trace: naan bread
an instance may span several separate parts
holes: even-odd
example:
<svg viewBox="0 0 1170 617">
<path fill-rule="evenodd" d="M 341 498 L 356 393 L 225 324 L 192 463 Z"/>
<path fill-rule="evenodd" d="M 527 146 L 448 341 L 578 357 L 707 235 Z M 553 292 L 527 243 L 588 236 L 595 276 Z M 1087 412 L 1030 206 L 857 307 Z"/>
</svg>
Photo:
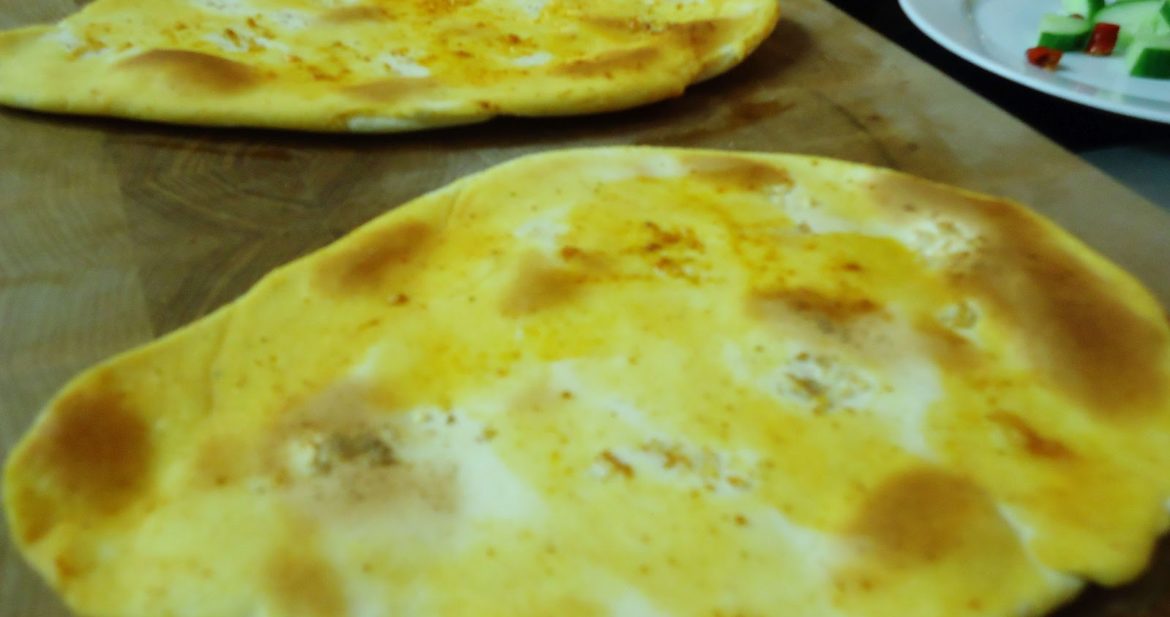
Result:
<svg viewBox="0 0 1170 617">
<path fill-rule="evenodd" d="M 99 0 L 63 22 L 0 33 L 0 103 L 54 112 L 111 116 L 200 125 L 235 125 L 327 131 L 392 132 L 476 122 L 498 115 L 540 116 L 592 113 L 627 108 L 679 95 L 687 85 L 716 75 L 736 65 L 772 31 L 780 13 L 775 0 Z"/>
<path fill-rule="evenodd" d="M 86 371 L 55 398 L 7 462 L 6 503 L 16 541 L 31 562 L 81 615 L 126 617 L 326 617 L 402 615 L 605 615 L 1038 616 L 1073 595 L 1087 580 L 1116 585 L 1138 574 L 1167 522 L 1170 470 L 1170 331 L 1160 307 L 1135 280 L 1044 219 L 1017 205 L 877 169 L 816 158 L 615 147 L 532 156 L 474 175 L 386 214 L 326 248 L 274 271 L 235 303 L 167 337 Z"/>
</svg>

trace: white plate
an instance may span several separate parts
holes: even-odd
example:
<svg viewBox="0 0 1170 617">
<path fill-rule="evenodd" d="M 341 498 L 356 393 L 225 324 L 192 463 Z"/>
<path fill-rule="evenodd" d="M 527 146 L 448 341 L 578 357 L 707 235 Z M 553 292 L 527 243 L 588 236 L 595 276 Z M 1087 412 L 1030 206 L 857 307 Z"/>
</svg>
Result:
<svg viewBox="0 0 1170 617">
<path fill-rule="evenodd" d="M 1045 93 L 1101 109 L 1149 120 L 1170 123 L 1170 80 L 1129 77 L 1123 57 L 1095 57 L 1079 53 L 1065 53 L 1058 71 L 1048 71 L 1032 66 L 1026 60 L 1025 51 L 1036 44 L 1042 14 L 1060 11 L 1060 0 L 899 0 L 902 8 L 914 24 L 930 37 L 946 48 L 978 66 Z"/>
</svg>

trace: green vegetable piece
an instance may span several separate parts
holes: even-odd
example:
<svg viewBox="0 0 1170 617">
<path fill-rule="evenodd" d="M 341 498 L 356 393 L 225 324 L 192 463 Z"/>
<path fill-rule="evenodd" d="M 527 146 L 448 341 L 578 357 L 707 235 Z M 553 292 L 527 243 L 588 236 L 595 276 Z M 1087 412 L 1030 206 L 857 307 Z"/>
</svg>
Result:
<svg viewBox="0 0 1170 617">
<path fill-rule="evenodd" d="M 1080 15 L 1087 19 L 1091 19 L 1095 14 L 1105 6 L 1105 0 L 1062 0 L 1062 6 L 1065 13 L 1069 15 Z"/>
<path fill-rule="evenodd" d="M 1067 51 L 1078 51 L 1084 48 L 1092 29 L 1092 22 L 1088 20 L 1075 18 L 1070 16 L 1054 14 L 1047 14 L 1041 19 L 1040 32 L 1037 46 Z"/>
<path fill-rule="evenodd" d="M 1170 79 L 1170 35 L 1160 37 L 1138 37 L 1131 46 L 1126 55 L 1126 59 L 1130 75 L 1137 77 L 1165 79 Z"/>
<path fill-rule="evenodd" d="M 1162 19 L 1160 12 L 1167 0 L 1125 0 L 1110 4 L 1097 12 L 1093 19 L 1094 24 L 1099 23 L 1111 23 L 1120 26 L 1117 49 L 1120 52 L 1130 47 L 1136 36 L 1147 36 L 1157 33 L 1156 26 Z"/>
</svg>

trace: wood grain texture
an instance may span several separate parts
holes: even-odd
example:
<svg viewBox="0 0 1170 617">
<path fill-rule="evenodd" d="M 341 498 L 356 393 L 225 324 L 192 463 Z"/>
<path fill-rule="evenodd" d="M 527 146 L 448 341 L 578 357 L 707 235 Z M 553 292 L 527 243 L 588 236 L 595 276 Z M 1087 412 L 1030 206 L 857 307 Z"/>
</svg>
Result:
<svg viewBox="0 0 1170 617">
<path fill-rule="evenodd" d="M 1170 216 L 822 1 L 785 0 L 782 26 L 744 65 L 673 100 L 637 110 L 588 118 L 496 121 L 482 126 L 408 135 L 366 137 L 169 127 L 108 120 L 61 118 L 0 109 L 0 454 L 9 451 L 50 395 L 71 376 L 92 363 L 186 324 L 238 296 L 270 269 L 324 245 L 385 210 L 464 175 L 523 154 L 560 147 L 631 143 L 817 154 L 905 170 L 932 179 L 1020 200 L 1048 215 L 1141 278 L 1166 305 L 1170 305 Z M 1062 617 L 1147 617 L 1170 615 L 1170 546 L 1164 546 L 1146 578 L 1123 590 L 1093 591 L 1058 614 Z M 22 562 L 0 528 L 0 617 L 60 617 L 68 614 Z M 8 27 L 61 17 L 85 2 L 0 0 L 0 26 Z"/>
</svg>

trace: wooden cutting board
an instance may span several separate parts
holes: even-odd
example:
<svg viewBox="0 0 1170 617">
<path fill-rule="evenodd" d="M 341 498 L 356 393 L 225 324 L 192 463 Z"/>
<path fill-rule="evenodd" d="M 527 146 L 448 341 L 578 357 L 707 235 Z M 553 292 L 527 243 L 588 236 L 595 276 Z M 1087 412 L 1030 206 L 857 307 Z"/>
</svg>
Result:
<svg viewBox="0 0 1170 617">
<path fill-rule="evenodd" d="M 381 212 L 466 174 L 526 153 L 569 146 L 648 144 L 817 154 L 905 170 L 928 178 L 1017 199 L 1047 214 L 1141 278 L 1166 305 L 1170 305 L 1170 216 L 820 0 L 784 0 L 785 20 L 765 45 L 742 66 L 671 101 L 627 112 L 577 119 L 501 120 L 484 125 L 408 135 L 322 136 L 272 132 L 169 127 L 100 119 L 68 119 L 0 109 L 0 454 L 11 448 L 49 396 L 73 374 L 94 362 L 186 324 L 239 295 L 268 270 L 326 244 Z M 1093 591 L 1058 615 L 1065 617 L 1138 617 L 1170 614 L 1170 548 L 1166 546 L 1145 578 L 1123 590 Z M 0 617 L 60 617 L 68 614 L 20 559 L 0 529 Z M 83 2 L 0 0 L 0 28 L 63 17 Z"/>
</svg>

